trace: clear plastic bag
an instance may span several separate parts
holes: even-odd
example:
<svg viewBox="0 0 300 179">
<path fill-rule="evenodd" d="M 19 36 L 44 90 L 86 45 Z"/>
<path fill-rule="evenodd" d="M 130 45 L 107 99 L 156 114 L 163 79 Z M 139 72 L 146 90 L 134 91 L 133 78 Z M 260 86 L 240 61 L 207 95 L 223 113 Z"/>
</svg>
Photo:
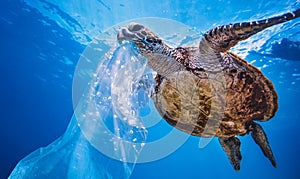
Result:
<svg viewBox="0 0 300 179">
<path fill-rule="evenodd" d="M 65 134 L 48 146 L 35 151 L 20 161 L 11 174 L 9 178 L 129 178 L 135 163 L 152 161 L 160 159 L 170 154 L 183 144 L 189 136 L 174 129 L 167 135 L 159 140 L 152 142 L 148 142 L 146 148 L 147 126 L 155 125 L 161 118 L 157 112 L 150 98 L 151 91 L 155 85 L 154 78 L 155 73 L 146 66 L 147 60 L 139 54 L 133 44 L 127 43 L 120 45 L 117 41 L 116 35 L 119 28 L 131 22 L 125 22 L 109 28 L 94 42 L 89 45 L 83 53 L 77 65 L 73 81 L 73 96 L 74 114 Z M 135 19 L 134 21 L 145 25 L 158 32 L 161 37 L 179 45 L 196 45 L 194 39 L 200 37 L 183 24 L 171 20 L 156 18 L 145 18 L 143 19 Z M 141 155 L 142 148 L 146 151 Z M 165 28 L 160 28 L 163 23 Z M 170 29 L 175 30 L 170 34 Z M 146 120 L 146 128 L 143 120 Z M 167 143 L 170 145 L 161 146 Z"/>
</svg>

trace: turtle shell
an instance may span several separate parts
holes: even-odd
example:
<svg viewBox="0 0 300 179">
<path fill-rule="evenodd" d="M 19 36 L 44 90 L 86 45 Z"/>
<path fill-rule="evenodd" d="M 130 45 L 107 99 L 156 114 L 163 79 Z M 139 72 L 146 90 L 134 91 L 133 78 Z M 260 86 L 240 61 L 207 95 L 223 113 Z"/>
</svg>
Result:
<svg viewBox="0 0 300 179">
<path fill-rule="evenodd" d="M 273 117 L 278 108 L 277 99 L 277 95 L 271 82 L 255 67 L 250 64 L 246 61 L 231 53 L 227 52 L 221 54 L 223 70 L 218 72 L 213 72 L 202 70 L 183 70 L 172 73 L 164 77 L 158 75 L 156 79 L 157 83 L 155 93 L 153 97 L 156 107 L 159 112 L 168 123 L 178 129 L 196 136 L 207 137 L 217 136 L 222 137 L 229 137 L 239 135 L 246 135 L 249 131 L 249 121 L 255 120 L 262 121 L 266 121 Z"/>
</svg>

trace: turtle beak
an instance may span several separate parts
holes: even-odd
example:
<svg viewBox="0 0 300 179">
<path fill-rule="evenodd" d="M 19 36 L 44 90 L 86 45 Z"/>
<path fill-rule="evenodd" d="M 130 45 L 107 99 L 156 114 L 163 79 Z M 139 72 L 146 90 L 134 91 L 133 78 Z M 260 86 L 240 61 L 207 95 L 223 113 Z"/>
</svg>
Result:
<svg viewBox="0 0 300 179">
<path fill-rule="evenodd" d="M 136 23 L 131 23 L 129 26 L 120 28 L 117 35 L 117 38 L 119 42 L 126 41 L 130 41 L 135 42 L 139 41 L 142 37 L 138 36 L 137 33 L 142 29 L 144 29 L 144 26 L 141 25 Z"/>
<path fill-rule="evenodd" d="M 117 35 L 117 39 L 119 42 L 128 41 L 134 41 L 135 38 L 136 40 L 136 37 L 134 33 L 130 32 L 130 30 L 126 27 L 122 27 L 124 28 L 120 28 Z"/>
</svg>

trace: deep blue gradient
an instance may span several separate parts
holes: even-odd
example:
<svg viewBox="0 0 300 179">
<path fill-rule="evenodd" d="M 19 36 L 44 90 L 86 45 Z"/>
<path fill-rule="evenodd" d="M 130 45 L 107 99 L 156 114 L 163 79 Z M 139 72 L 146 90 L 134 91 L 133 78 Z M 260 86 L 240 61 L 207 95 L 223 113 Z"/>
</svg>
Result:
<svg viewBox="0 0 300 179">
<path fill-rule="evenodd" d="M 50 1 L 17 1 L 1 0 L 0 5 L 0 95 L 0 139 L 1 143 L 0 152 L 0 178 L 7 178 L 19 160 L 38 148 L 49 144 L 64 133 L 73 113 L 72 98 L 72 77 L 78 60 L 88 42 L 106 28 L 119 22 L 139 17 L 147 17 L 151 16 L 169 18 L 182 22 L 200 31 L 204 31 L 214 26 L 237 21 L 267 17 L 300 7 L 295 1 L 239 1 L 225 2 L 210 1 L 176 1 L 167 3 L 147 1 L 130 2 L 122 1 L 113 5 L 108 1 L 90 1 L 99 3 L 92 4 L 84 1 L 66 4 L 62 3 L 58 6 Z M 279 96 L 279 109 L 275 117 L 262 125 L 268 135 L 278 166 L 275 170 L 249 135 L 241 138 L 242 145 L 241 150 L 243 156 L 240 173 L 234 171 L 216 139 L 203 149 L 198 148 L 199 138 L 191 136 L 186 143 L 173 154 L 159 161 L 136 165 L 131 178 L 276 178 L 300 178 L 299 166 L 300 152 L 300 140 L 298 139 L 300 126 L 300 64 L 299 53 L 300 31 L 299 20 L 291 22 L 285 33 L 276 32 L 260 49 L 251 49 L 246 59 L 262 69 L 263 73 L 273 82 Z M 48 7 L 35 6 L 35 2 L 44 2 Z M 168 125 L 164 123 L 164 127 L 157 130 L 171 130 Z M 76 21 L 77 17 L 83 21 Z M 153 7 L 147 9 L 152 3 Z"/>
<path fill-rule="evenodd" d="M 1 41 L 0 46 L 1 58 L 0 62 L 1 68 L 0 73 L 1 83 L 0 94 L 1 92 L 0 109 L 1 115 L 0 136 L 1 140 L 0 165 L 0 178 L 6 178 L 18 161 L 34 150 L 42 146 L 46 146 L 62 134 L 65 130 L 73 113 L 72 101 L 71 96 L 72 90 L 72 77 L 74 69 L 80 54 L 83 50 L 83 46 L 72 40 L 70 34 L 57 26 L 55 22 L 45 19 L 49 24 L 50 28 L 44 25 L 41 21 L 41 15 L 35 10 L 19 2 L 9 2 L 1 1 L 0 11 L 1 15 L 0 31 Z M 67 64 L 63 63 L 64 58 L 69 58 L 72 64 Z"/>
</svg>

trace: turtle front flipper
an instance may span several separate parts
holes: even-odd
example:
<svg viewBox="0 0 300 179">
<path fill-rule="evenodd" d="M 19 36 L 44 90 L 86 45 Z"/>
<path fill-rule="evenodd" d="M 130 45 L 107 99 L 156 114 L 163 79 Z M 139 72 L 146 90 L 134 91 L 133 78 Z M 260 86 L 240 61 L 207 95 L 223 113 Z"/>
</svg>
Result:
<svg viewBox="0 0 300 179">
<path fill-rule="evenodd" d="M 240 170 L 240 163 L 242 158 L 240 150 L 240 146 L 241 144 L 240 140 L 236 137 L 228 137 L 230 138 L 219 137 L 219 141 L 228 158 L 229 159 L 231 164 L 237 172 L 238 171 Z"/>
<path fill-rule="evenodd" d="M 261 149 L 264 154 L 271 162 L 274 167 L 276 167 L 276 163 L 275 159 L 273 155 L 273 153 L 269 144 L 266 134 L 263 129 L 259 124 L 252 122 L 251 127 L 252 131 L 251 136 L 252 134 L 252 137 L 256 143 Z"/>
<path fill-rule="evenodd" d="M 239 42 L 239 41 L 244 40 L 257 33 L 271 26 L 291 20 L 300 17 L 300 9 L 278 16 L 262 20 L 249 22 L 245 22 L 219 26 L 206 32 L 204 36 L 200 42 L 200 53 L 204 54 L 211 53 L 207 49 L 207 44 L 211 49 L 212 51 L 217 52 L 224 52 L 228 50 Z"/>
</svg>

